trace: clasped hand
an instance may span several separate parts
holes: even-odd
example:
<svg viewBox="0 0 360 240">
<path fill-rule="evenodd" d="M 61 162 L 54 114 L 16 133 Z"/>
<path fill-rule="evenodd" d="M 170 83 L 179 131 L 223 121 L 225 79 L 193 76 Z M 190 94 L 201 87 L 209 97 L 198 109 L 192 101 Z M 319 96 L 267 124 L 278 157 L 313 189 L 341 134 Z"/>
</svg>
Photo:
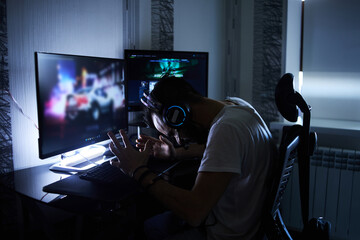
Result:
<svg viewBox="0 0 360 240">
<path fill-rule="evenodd" d="M 142 165 L 146 165 L 148 161 L 151 145 L 150 147 L 151 142 L 149 141 L 145 143 L 144 148 L 142 152 L 136 150 L 132 147 L 129 139 L 124 130 L 120 130 L 119 132 L 123 142 L 124 146 L 123 148 L 120 143 L 112 132 L 108 132 L 108 135 L 111 140 L 109 147 L 110 151 L 118 158 L 109 162 L 114 166 L 119 168 L 126 174 L 131 176 L 134 170 L 138 167 Z"/>
<path fill-rule="evenodd" d="M 148 136 L 144 135 L 140 135 L 140 138 L 136 140 L 136 146 L 141 152 L 145 150 L 146 149 L 145 145 L 149 142 L 151 146 L 151 148 L 147 148 L 154 157 L 158 159 L 169 160 L 170 160 L 174 159 L 176 154 L 175 149 L 175 148 L 171 142 L 166 138 L 161 135 L 158 139 Z"/>
<path fill-rule="evenodd" d="M 124 147 L 120 143 L 112 132 L 108 132 L 108 135 L 111 140 L 109 147 L 110 151 L 118 158 L 109 162 L 114 166 L 119 168 L 126 174 L 131 176 L 134 170 L 138 167 L 142 165 L 147 165 L 149 155 L 152 155 L 157 158 L 164 159 L 171 159 L 175 157 L 175 149 L 172 143 L 164 137 L 160 136 L 160 138 L 156 139 L 152 137 L 141 135 L 139 139 L 136 140 L 137 144 L 136 145 L 139 150 L 138 151 L 132 147 L 129 139 L 123 129 L 119 131 Z"/>
</svg>

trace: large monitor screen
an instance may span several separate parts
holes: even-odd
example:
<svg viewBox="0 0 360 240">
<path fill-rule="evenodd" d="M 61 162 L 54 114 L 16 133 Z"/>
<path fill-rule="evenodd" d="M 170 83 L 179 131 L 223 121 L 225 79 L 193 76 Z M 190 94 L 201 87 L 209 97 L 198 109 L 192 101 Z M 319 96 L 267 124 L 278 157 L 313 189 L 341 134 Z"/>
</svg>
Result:
<svg viewBox="0 0 360 240">
<path fill-rule="evenodd" d="M 107 132 L 121 129 L 126 129 L 128 120 L 126 94 L 124 72 L 124 60 L 107 58 L 81 56 L 36 52 L 35 57 L 37 96 L 39 131 L 39 157 L 43 159 L 108 139 Z"/>
<path fill-rule="evenodd" d="M 198 92 L 204 96 L 207 96 L 208 78 L 208 53 L 206 52 L 165 51 L 141 50 L 125 50 L 124 55 L 126 62 L 126 77 L 128 85 L 128 103 L 130 111 L 134 111 L 139 110 L 141 105 L 140 98 L 142 97 L 145 90 L 151 90 L 157 81 L 164 76 L 169 76 L 182 77 L 192 85 Z"/>
</svg>

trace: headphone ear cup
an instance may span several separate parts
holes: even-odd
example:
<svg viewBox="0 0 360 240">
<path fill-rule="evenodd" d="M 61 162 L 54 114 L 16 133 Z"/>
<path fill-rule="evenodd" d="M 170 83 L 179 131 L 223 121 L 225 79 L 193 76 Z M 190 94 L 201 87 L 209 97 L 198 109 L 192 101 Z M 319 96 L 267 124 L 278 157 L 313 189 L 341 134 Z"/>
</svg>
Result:
<svg viewBox="0 0 360 240">
<path fill-rule="evenodd" d="M 174 104 L 164 108 L 163 113 L 163 119 L 164 121 L 169 127 L 177 129 L 183 127 L 189 119 L 190 117 L 190 109 L 188 105 L 180 104 Z"/>
</svg>

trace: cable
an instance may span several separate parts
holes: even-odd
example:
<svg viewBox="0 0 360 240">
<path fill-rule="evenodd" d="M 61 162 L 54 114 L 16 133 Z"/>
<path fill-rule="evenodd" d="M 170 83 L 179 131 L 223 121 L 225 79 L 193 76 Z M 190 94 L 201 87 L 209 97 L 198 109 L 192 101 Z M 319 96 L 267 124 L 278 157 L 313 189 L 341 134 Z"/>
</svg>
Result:
<svg viewBox="0 0 360 240">
<path fill-rule="evenodd" d="M 44 201 L 42 200 L 50 193 L 47 193 L 43 195 L 40 199 L 40 201 Z"/>
<path fill-rule="evenodd" d="M 48 192 L 44 194 L 40 199 L 40 201 L 44 201 L 42 200 L 50 193 Z M 62 180 L 62 176 L 61 175 L 59 181 Z"/>
<path fill-rule="evenodd" d="M 164 174 L 172 169 L 182 162 L 183 161 L 179 161 L 175 163 L 168 168 L 161 172 L 161 174 Z"/>
<path fill-rule="evenodd" d="M 5 94 L 6 93 L 10 96 L 11 100 L 15 103 L 16 108 L 20 111 L 20 113 L 24 116 L 34 124 L 35 128 L 39 130 L 39 128 L 37 124 L 27 115 L 24 112 L 22 108 L 15 98 L 13 96 L 9 90 L 5 90 Z"/>
</svg>

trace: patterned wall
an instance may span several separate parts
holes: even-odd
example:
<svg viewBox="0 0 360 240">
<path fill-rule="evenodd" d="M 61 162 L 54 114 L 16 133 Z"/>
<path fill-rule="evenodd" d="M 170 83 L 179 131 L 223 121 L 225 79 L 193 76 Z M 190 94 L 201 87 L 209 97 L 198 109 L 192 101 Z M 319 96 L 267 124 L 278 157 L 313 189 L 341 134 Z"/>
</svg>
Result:
<svg viewBox="0 0 360 240">
<path fill-rule="evenodd" d="M 8 64 L 7 30 L 6 0 L 0 0 L 0 175 L 9 172 L 13 170 L 12 151 L 11 125 L 10 110 L 10 100 L 7 93 L 9 89 Z M 17 215 L 18 217 L 16 202 L 15 193 L 0 185 L 0 232 L 5 236 L 15 236 L 17 233 Z M 9 176 L 8 186 L 11 186 L 13 178 Z"/>
<path fill-rule="evenodd" d="M 275 102 L 274 94 L 276 85 L 282 74 L 282 49 L 283 41 L 282 36 L 283 0 L 255 0 L 254 13 L 254 58 L 253 81 L 253 105 L 258 111 L 267 123 L 279 120 L 279 116 Z"/>
<path fill-rule="evenodd" d="M 8 172 L 13 170 L 12 151 L 11 123 L 10 112 L 10 100 L 7 94 L 9 90 L 8 65 L 8 58 L 7 35 L 7 28 L 6 5 L 6 0 L 1 0 L 0 5 L 0 134 L 0 174 Z"/>
<path fill-rule="evenodd" d="M 173 50 L 174 40 L 174 0 L 152 0 L 151 5 L 152 3 L 151 10 L 152 11 L 151 18 L 151 30 L 152 34 L 151 47 L 154 50 L 166 50 L 170 51 Z"/>
<path fill-rule="evenodd" d="M 281 74 L 282 33 L 282 16 L 283 6 L 281 0 L 255 0 L 255 11 L 254 54 L 255 58 L 254 63 L 253 100 L 253 104 L 267 122 L 278 120 L 279 116 L 274 101 L 274 89 Z M 11 171 L 13 169 L 12 156 L 11 121 L 10 116 L 10 104 L 6 92 L 9 88 L 7 56 L 7 35 L 6 12 L 6 0 L 1 0 L 0 13 L 0 107 L 0 130 L 1 134 L 0 145 L 0 173 Z M 173 50 L 174 39 L 174 0 L 152 0 L 152 49 L 165 50 Z"/>
</svg>

